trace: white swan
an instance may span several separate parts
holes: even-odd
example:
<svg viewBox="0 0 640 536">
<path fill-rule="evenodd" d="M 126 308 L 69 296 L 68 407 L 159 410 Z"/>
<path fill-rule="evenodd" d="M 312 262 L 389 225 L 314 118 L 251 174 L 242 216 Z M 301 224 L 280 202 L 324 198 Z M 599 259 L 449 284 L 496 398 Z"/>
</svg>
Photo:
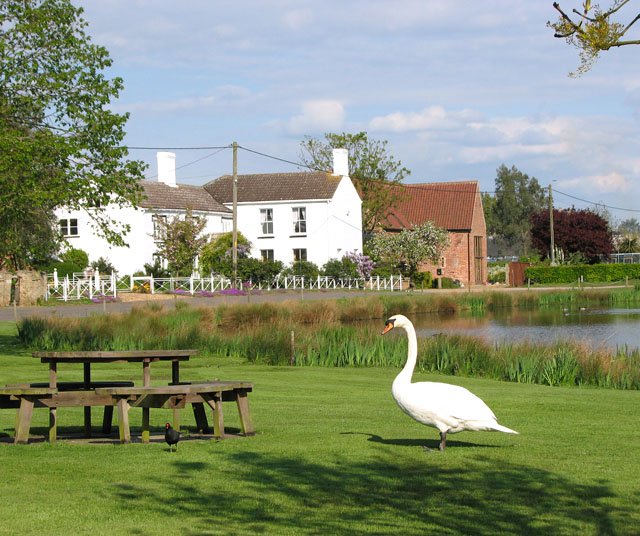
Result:
<svg viewBox="0 0 640 536">
<path fill-rule="evenodd" d="M 387 320 L 382 335 L 397 327 L 402 327 L 408 334 L 408 357 L 405 366 L 395 379 L 392 386 L 392 394 L 399 407 L 410 416 L 423 424 L 437 428 L 440 432 L 441 441 L 438 449 L 444 450 L 446 446 L 446 434 L 464 431 L 498 431 L 515 434 L 519 433 L 497 423 L 496 417 L 488 406 L 479 398 L 463 387 L 443 383 L 429 382 L 412 383 L 411 379 L 417 361 L 417 340 L 415 330 L 410 320 L 402 315 L 394 315 Z"/>
</svg>

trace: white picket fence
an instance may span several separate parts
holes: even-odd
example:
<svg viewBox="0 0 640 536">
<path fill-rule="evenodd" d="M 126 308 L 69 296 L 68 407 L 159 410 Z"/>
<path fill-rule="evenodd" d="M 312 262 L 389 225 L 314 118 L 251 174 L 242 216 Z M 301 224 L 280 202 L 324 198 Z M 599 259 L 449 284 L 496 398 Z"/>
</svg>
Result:
<svg viewBox="0 0 640 536">
<path fill-rule="evenodd" d="M 147 293 L 188 294 L 194 296 L 210 296 L 233 287 L 232 279 L 218 276 L 178 278 L 155 278 L 151 276 L 132 276 L 102 275 L 97 272 L 74 273 L 72 277 L 59 278 L 56 272 L 47 276 L 47 291 L 46 300 L 58 300 L 67 301 L 85 298 L 98 302 L 116 299 L 119 293 L 138 292 Z M 267 291 L 276 290 L 353 290 L 396 291 L 406 290 L 409 281 L 400 276 L 392 276 L 385 278 L 381 277 L 338 279 L 326 276 L 318 276 L 314 278 L 306 278 L 302 276 L 278 276 L 268 283 L 236 280 L 235 289 Z"/>
</svg>

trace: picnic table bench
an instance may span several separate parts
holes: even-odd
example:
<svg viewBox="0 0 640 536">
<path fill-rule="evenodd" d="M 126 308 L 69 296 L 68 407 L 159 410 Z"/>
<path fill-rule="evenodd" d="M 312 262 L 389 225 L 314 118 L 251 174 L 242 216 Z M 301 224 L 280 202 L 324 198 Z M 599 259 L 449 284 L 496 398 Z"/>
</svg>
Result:
<svg viewBox="0 0 640 536">
<path fill-rule="evenodd" d="M 213 410 L 213 427 L 214 437 L 224 438 L 223 401 L 236 401 L 243 435 L 250 435 L 254 433 L 248 402 L 247 393 L 252 391 L 253 383 L 241 381 L 220 381 L 180 382 L 179 363 L 196 354 L 196 350 L 174 350 L 148 351 L 107 352 L 37 352 L 32 355 L 49 364 L 50 381 L 12 384 L 0 388 L 0 408 L 17 408 L 17 412 L 14 443 L 28 443 L 31 420 L 34 407 L 49 407 L 49 441 L 55 441 L 57 434 L 57 407 L 85 407 L 85 435 L 91 436 L 91 406 L 104 406 L 103 433 L 110 434 L 114 406 L 118 411 L 120 441 L 127 442 L 131 440 L 128 412 L 131 407 L 142 407 L 142 442 L 149 442 L 149 408 L 174 409 L 174 428 L 180 429 L 179 410 L 191 403 L 198 430 L 201 434 L 209 432 L 205 409 L 205 404 Z M 90 365 L 97 362 L 107 363 L 122 362 L 143 362 L 143 385 L 136 387 L 132 381 L 92 381 Z M 150 363 L 163 360 L 172 362 L 172 382 L 168 385 L 151 386 Z M 57 363 L 84 363 L 84 381 L 57 382 Z"/>
</svg>

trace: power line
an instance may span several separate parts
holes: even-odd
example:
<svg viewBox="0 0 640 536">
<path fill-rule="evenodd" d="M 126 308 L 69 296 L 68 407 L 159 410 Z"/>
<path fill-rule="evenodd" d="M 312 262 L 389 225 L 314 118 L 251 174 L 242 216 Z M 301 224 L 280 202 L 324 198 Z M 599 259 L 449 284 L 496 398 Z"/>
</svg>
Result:
<svg viewBox="0 0 640 536">
<path fill-rule="evenodd" d="M 232 147 L 232 145 L 225 146 L 210 146 L 188 147 L 158 147 L 136 146 L 122 146 L 120 147 L 132 150 L 202 150 L 223 149 L 227 149 Z"/>
<path fill-rule="evenodd" d="M 153 147 L 131 146 L 123 146 L 129 149 L 144 150 L 210 150 L 215 149 L 215 152 L 176 168 L 180 169 L 196 163 L 221 152 L 222 150 L 232 148 L 232 144 L 224 146 L 177 147 Z M 411 184 L 397 183 L 389 185 L 412 189 L 428 190 L 441 192 L 461 194 L 491 194 L 495 195 L 497 191 L 487 191 L 481 190 L 473 191 L 451 188 L 443 188 L 435 184 Z M 332 173 L 332 171 L 316 167 L 300 162 L 296 162 L 238 145 L 239 149 L 264 157 L 299 167 L 306 168 L 315 171 L 327 173 Z M 607 209 L 623 211 L 627 212 L 640 213 L 640 210 L 613 206 L 602 203 L 592 201 L 554 189 L 555 193 L 589 204 L 602 207 Z M 153 174 L 150 178 L 157 176 Z M 469 181 L 458 181 L 461 182 L 471 182 Z"/>
<path fill-rule="evenodd" d="M 635 212 L 640 213 L 640 210 L 617 207 L 612 206 L 601 203 L 591 201 L 574 196 L 560 191 L 554 188 L 554 193 L 558 193 L 567 197 L 597 206 L 600 206 L 608 209 L 625 211 L 630 212 Z"/>
</svg>

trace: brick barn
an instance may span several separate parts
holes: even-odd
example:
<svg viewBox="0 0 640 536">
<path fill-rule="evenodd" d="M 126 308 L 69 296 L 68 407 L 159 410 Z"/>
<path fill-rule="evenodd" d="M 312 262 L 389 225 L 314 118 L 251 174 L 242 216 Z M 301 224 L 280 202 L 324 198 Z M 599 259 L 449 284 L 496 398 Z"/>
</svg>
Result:
<svg viewBox="0 0 640 536">
<path fill-rule="evenodd" d="M 413 225 L 419 225 L 427 221 L 433 221 L 435 225 L 448 231 L 451 244 L 444 253 L 438 265 L 421 265 L 420 271 L 430 271 L 434 279 L 438 277 L 447 277 L 459 281 L 465 286 L 472 284 L 487 284 L 487 236 L 481 195 L 476 181 L 462 181 L 460 182 L 449 182 L 410 184 L 394 187 L 394 193 L 400 197 L 394 208 L 390 209 L 381 224 L 383 230 L 389 232 L 399 232 L 404 228 L 411 229 Z"/>
</svg>

